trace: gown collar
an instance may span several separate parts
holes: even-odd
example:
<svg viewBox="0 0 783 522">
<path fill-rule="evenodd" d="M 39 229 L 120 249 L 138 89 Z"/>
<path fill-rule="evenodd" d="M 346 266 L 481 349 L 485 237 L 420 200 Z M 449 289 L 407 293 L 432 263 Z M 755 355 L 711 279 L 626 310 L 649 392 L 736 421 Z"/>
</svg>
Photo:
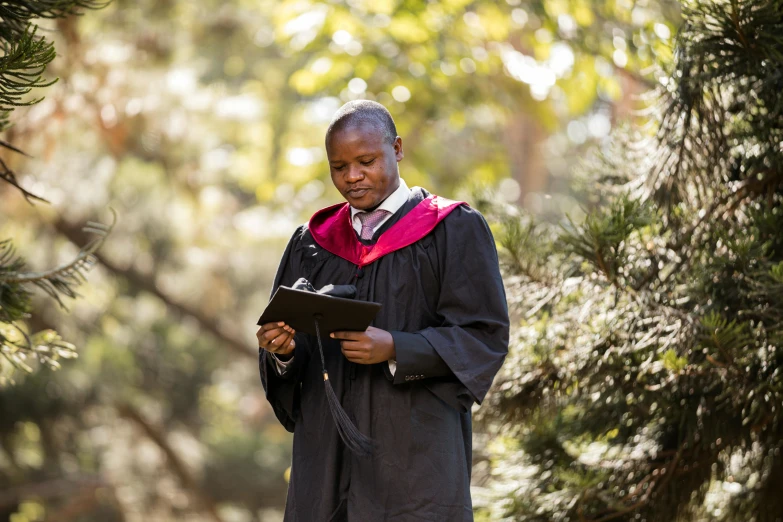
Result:
<svg viewBox="0 0 783 522">
<path fill-rule="evenodd" d="M 357 237 L 352 224 L 350 206 L 346 203 L 337 204 L 320 210 L 313 215 L 309 222 L 309 230 L 316 243 L 329 252 L 350 262 L 361 268 L 370 264 L 388 254 L 411 245 L 427 235 L 450 213 L 465 202 L 451 200 L 430 194 L 384 232 L 373 245 L 363 245 Z"/>
</svg>

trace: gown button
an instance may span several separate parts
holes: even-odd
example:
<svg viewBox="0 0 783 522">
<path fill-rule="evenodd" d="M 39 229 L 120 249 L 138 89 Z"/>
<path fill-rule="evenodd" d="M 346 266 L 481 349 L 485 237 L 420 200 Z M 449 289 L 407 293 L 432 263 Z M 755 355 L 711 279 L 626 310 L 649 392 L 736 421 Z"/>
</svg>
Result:
<svg viewBox="0 0 783 522">
<path fill-rule="evenodd" d="M 362 277 L 364 272 L 363 268 L 357 268 L 355 275 L 356 278 L 358 279 Z"/>
</svg>

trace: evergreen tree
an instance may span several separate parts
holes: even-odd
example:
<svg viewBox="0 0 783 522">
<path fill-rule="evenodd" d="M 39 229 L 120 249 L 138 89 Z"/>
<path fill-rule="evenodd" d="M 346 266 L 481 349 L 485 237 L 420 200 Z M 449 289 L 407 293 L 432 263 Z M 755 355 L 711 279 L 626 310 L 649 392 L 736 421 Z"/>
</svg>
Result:
<svg viewBox="0 0 783 522">
<path fill-rule="evenodd" d="M 601 521 L 750 520 L 762 522 L 783 521 L 783 212 L 783 2 L 766 0 L 685 1 L 673 59 L 659 77 L 661 86 L 649 102 L 648 124 L 629 139 L 627 131 L 586 165 L 590 207 L 581 223 L 570 221 L 558 230 L 507 209 L 490 209 L 501 223 L 497 236 L 505 258 L 509 297 L 517 322 L 510 356 L 482 418 L 497 435 L 489 446 L 490 495 L 506 499 L 483 509 L 488 516 L 527 521 Z"/>
<path fill-rule="evenodd" d="M 61 296 L 76 297 L 75 288 L 83 279 L 85 273 L 94 261 L 93 255 L 111 231 L 111 226 L 89 222 L 83 230 L 96 236 L 94 240 L 84 247 L 72 261 L 52 269 L 40 272 L 28 272 L 24 259 L 17 255 L 11 239 L 0 240 L 0 356 L 0 370 L 4 370 L 4 361 L 19 369 L 32 372 L 32 368 L 26 361 L 31 357 L 51 367 L 57 367 L 59 358 L 75 357 L 74 347 L 52 330 L 29 333 L 23 322 L 31 311 L 31 288 L 37 286 L 64 306 Z M 3 2 L 0 6 L 0 41 L 3 51 L 0 61 L 0 133 L 10 128 L 9 115 L 16 107 L 33 105 L 43 98 L 26 99 L 32 89 L 50 86 L 55 80 L 46 80 L 43 75 L 47 66 L 56 55 L 53 43 L 38 35 L 38 26 L 30 20 L 41 18 L 59 18 L 80 13 L 83 8 L 98 9 L 107 4 L 96 0 L 20 0 Z M 45 200 L 21 187 L 13 170 L 0 157 L 0 179 L 16 188 L 31 203 Z M 0 140 L 0 146 L 15 153 L 25 153 L 4 140 Z"/>
</svg>

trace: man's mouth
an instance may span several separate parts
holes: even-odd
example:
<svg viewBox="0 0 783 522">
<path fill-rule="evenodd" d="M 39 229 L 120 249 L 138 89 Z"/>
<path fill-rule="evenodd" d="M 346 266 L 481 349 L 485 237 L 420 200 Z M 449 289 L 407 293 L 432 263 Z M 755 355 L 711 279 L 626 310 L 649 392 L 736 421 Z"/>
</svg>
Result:
<svg viewBox="0 0 783 522">
<path fill-rule="evenodd" d="M 368 191 L 369 193 L 369 188 L 357 188 L 353 189 L 349 189 L 348 192 L 349 195 L 354 198 L 358 198 L 363 197 Z"/>
</svg>

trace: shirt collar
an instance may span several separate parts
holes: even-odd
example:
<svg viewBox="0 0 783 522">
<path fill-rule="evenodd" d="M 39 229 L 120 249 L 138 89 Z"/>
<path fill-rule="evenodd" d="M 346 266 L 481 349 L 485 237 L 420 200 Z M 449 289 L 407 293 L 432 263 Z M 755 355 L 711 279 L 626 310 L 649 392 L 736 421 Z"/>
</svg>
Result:
<svg viewBox="0 0 783 522">
<path fill-rule="evenodd" d="M 383 201 L 376 209 L 382 209 L 388 211 L 390 215 L 395 213 L 398 210 L 408 201 L 410 190 L 404 180 L 400 177 L 398 188 Z M 351 206 L 351 218 L 354 218 L 357 213 L 365 211 L 358 209 Z"/>
</svg>

